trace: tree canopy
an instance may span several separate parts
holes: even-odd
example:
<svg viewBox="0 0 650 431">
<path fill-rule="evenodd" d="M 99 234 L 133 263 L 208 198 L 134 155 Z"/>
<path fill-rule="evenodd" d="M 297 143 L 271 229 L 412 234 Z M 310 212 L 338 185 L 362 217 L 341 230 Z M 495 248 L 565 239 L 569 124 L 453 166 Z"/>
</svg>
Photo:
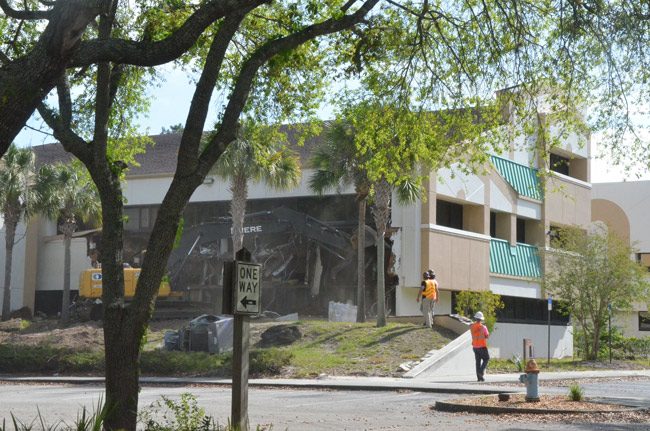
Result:
<svg viewBox="0 0 650 431">
<path fill-rule="evenodd" d="M 563 228 L 553 243 L 555 250 L 550 252 L 544 279 L 544 286 L 547 292 L 564 301 L 579 333 L 578 339 L 586 359 L 595 359 L 599 351 L 600 335 L 606 324 L 609 306 L 618 311 L 629 310 L 634 303 L 650 303 L 650 286 L 646 280 L 647 271 L 631 258 L 635 250 L 601 224 L 596 224 L 590 232 L 577 228 Z"/>
<path fill-rule="evenodd" d="M 558 88 L 549 100 L 562 114 L 571 114 L 572 101 L 585 102 L 584 91 L 594 87 L 600 77 L 621 77 L 620 73 L 601 74 L 612 64 L 610 57 L 633 47 L 633 37 L 645 40 L 646 6 L 565 0 L 523 1 L 500 0 L 447 2 L 376 0 L 209 0 L 202 2 L 163 0 L 140 0 L 133 4 L 109 0 L 57 0 L 48 2 L 0 0 L 0 154 L 5 152 L 14 137 L 37 108 L 63 146 L 86 166 L 100 193 L 104 223 L 102 247 L 105 316 L 107 429 L 134 429 L 138 398 L 139 348 L 179 225 L 184 206 L 229 145 L 236 140 L 242 119 L 251 119 L 266 124 L 311 118 L 333 82 L 356 82 L 362 90 L 378 97 L 406 118 L 396 133 L 401 136 L 410 125 L 423 124 L 429 134 L 456 140 L 458 147 L 442 151 L 423 135 L 401 140 L 393 149 L 373 148 L 375 130 L 359 133 L 360 147 L 384 155 L 371 172 L 393 176 L 395 164 L 415 157 L 409 148 L 415 148 L 417 157 L 439 163 L 441 157 L 468 162 L 485 160 L 484 150 L 490 145 L 483 125 L 499 119 L 499 104 L 493 100 L 494 89 L 516 86 L 516 91 L 502 93 L 501 97 Z M 156 66 L 171 62 L 195 74 L 195 91 L 184 122 L 176 173 L 158 212 L 133 302 L 125 304 L 122 278 L 123 198 L 121 184 L 125 170 L 145 142 L 133 138 L 131 118 L 147 106 L 143 91 Z M 217 105 L 218 120 L 211 128 L 205 124 L 210 105 Z M 638 46 L 631 69 L 643 64 L 645 46 Z M 609 32 L 617 44 L 604 43 L 598 37 Z M 603 19 L 601 34 L 590 30 Z M 612 100 L 624 92 L 604 93 Z M 43 103 L 54 88 L 56 96 Z M 624 16 L 634 19 L 627 26 Z M 434 122 L 421 121 L 433 115 Z"/>
</svg>

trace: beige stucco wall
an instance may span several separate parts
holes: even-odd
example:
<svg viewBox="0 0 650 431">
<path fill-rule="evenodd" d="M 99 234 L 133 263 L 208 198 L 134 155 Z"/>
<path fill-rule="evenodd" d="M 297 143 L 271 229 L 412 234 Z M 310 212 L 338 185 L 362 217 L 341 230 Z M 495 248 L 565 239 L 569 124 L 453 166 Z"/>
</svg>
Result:
<svg viewBox="0 0 650 431">
<path fill-rule="evenodd" d="M 628 337 L 635 337 L 639 338 L 644 337 L 650 337 L 650 331 L 639 331 L 639 323 L 638 310 L 633 310 L 635 311 L 621 312 L 614 313 L 612 320 L 612 325 L 619 328 Z M 643 311 L 647 310 L 647 307 L 643 306 L 644 307 L 636 307 Z"/>
<path fill-rule="evenodd" d="M 421 234 L 421 247 L 422 253 L 421 268 L 433 268 L 436 272 L 437 278 L 445 289 L 458 291 L 463 290 L 489 290 L 489 237 L 449 228 L 445 228 L 437 226 L 423 228 Z"/>
<path fill-rule="evenodd" d="M 547 224 L 563 225 L 566 226 L 574 225 L 587 226 L 591 221 L 591 185 L 581 181 L 573 180 L 565 176 L 554 173 L 550 173 L 546 181 L 545 202 L 545 220 Z"/>
<path fill-rule="evenodd" d="M 630 242 L 630 222 L 624 210 L 618 205 L 610 200 L 602 199 L 593 199 L 591 202 L 591 217 L 592 221 L 601 221 L 605 223 L 611 231 L 615 233 L 622 239 L 628 243 Z"/>
</svg>

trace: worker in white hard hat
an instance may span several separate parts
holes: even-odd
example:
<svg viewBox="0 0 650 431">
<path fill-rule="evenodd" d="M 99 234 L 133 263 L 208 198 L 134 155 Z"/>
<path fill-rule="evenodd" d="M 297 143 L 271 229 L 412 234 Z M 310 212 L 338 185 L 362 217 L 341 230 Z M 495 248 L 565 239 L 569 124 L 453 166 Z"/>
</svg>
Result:
<svg viewBox="0 0 650 431">
<path fill-rule="evenodd" d="M 475 357 L 476 367 L 476 373 L 478 381 L 480 382 L 484 381 L 484 375 L 489 359 L 489 355 L 487 347 L 487 340 L 489 337 L 489 332 L 486 326 L 483 324 L 484 316 L 482 312 L 478 311 L 474 316 L 474 323 L 470 324 L 470 328 L 472 339 L 472 345 Z"/>
<path fill-rule="evenodd" d="M 423 280 L 417 296 L 416 301 L 420 303 L 420 308 L 424 318 L 424 326 L 431 328 L 433 327 L 434 306 L 438 302 L 439 296 L 438 282 L 435 279 L 435 274 L 433 270 L 429 269 L 423 273 Z"/>
</svg>

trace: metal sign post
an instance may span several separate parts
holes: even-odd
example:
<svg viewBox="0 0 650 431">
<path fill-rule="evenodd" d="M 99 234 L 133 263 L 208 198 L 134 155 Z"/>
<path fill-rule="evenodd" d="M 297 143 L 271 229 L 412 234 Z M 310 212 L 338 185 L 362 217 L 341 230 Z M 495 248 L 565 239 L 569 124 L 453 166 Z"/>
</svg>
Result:
<svg viewBox="0 0 650 431">
<path fill-rule="evenodd" d="M 611 365 L 612 361 L 612 329 L 611 324 L 612 308 L 612 304 L 608 302 L 608 319 L 609 325 L 608 323 L 609 331 L 609 338 L 608 342 L 609 346 L 609 362 Z"/>
<path fill-rule="evenodd" d="M 230 290 L 229 294 L 224 294 L 224 312 L 228 311 L 234 314 L 232 395 L 231 417 L 232 427 L 243 431 L 249 430 L 248 407 L 249 342 L 250 338 L 249 329 L 249 316 L 260 313 L 261 289 L 261 265 L 250 263 L 251 253 L 243 247 L 236 255 L 236 261 L 224 267 L 224 291 Z M 230 289 L 225 288 L 227 281 L 230 285 Z"/>
<path fill-rule="evenodd" d="M 548 328 L 547 335 L 547 365 L 549 365 L 550 367 L 551 349 L 551 330 L 550 321 L 552 306 L 552 295 L 548 295 L 548 300 L 547 327 Z"/>
</svg>

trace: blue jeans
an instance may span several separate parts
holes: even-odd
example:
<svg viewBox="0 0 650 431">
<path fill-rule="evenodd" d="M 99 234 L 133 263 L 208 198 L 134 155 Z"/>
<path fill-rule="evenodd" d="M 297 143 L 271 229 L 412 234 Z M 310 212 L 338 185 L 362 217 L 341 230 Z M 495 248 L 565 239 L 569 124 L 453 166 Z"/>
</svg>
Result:
<svg viewBox="0 0 650 431">
<path fill-rule="evenodd" d="M 478 380 L 482 380 L 489 360 L 489 355 L 487 347 L 482 347 L 480 348 L 473 348 L 476 364 L 476 373 Z"/>
</svg>

